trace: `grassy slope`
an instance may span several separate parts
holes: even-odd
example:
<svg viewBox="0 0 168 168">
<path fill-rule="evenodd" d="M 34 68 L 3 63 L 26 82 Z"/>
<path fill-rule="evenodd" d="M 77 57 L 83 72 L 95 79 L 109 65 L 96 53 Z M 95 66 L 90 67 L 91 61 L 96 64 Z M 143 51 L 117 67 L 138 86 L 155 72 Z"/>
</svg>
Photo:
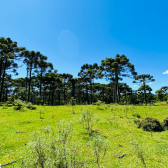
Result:
<svg viewBox="0 0 168 168">
<path fill-rule="evenodd" d="M 140 159 L 137 155 L 136 144 L 138 144 L 139 148 L 143 153 L 143 154 L 147 167 L 168 167 L 168 131 L 158 132 L 160 133 L 154 133 L 146 132 L 135 127 L 133 113 L 139 113 L 143 117 L 149 116 L 158 118 L 161 121 L 168 116 L 168 106 L 127 106 L 129 109 L 127 113 L 122 109 L 126 106 L 111 105 L 115 109 L 112 113 L 109 106 L 106 110 L 103 106 L 103 110 L 98 109 L 97 106 L 88 106 L 75 106 L 75 114 L 72 113 L 72 107 L 70 106 L 42 107 L 38 106 L 37 110 L 32 111 L 30 110 L 25 110 L 24 112 L 14 111 L 12 107 L 8 107 L 8 109 L 4 109 L 0 106 L 0 163 L 5 164 L 21 158 L 23 154 L 23 152 L 26 148 L 26 144 L 31 140 L 33 131 L 41 129 L 50 124 L 53 128 L 57 128 L 57 121 L 61 120 L 61 119 L 69 121 L 73 124 L 73 141 L 74 141 L 81 146 L 80 152 L 90 163 L 90 167 L 97 167 L 92 149 L 89 145 L 90 141 L 88 134 L 86 134 L 86 130 L 78 123 L 82 110 L 90 108 L 92 112 L 94 112 L 95 117 L 99 118 L 100 120 L 93 130 L 97 130 L 99 134 L 107 138 L 109 142 L 109 148 L 105 157 L 101 165 L 104 167 L 122 167 L 124 168 L 129 167 L 134 168 L 143 167 L 142 163 Z M 42 120 L 40 119 L 40 115 L 38 112 L 40 108 L 43 109 Z M 7 167 L 19 167 L 19 162 Z M 119 160 L 118 156 L 123 154 L 127 155 L 120 159 Z M 15 133 L 17 132 L 23 132 L 21 133 Z"/>
</svg>

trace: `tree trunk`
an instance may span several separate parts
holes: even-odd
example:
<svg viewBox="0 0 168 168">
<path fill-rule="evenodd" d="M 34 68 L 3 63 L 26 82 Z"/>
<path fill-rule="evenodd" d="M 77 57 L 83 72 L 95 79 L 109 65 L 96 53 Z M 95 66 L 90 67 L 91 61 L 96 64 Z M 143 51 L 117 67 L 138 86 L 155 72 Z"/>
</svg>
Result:
<svg viewBox="0 0 168 168">
<path fill-rule="evenodd" d="M 1 81 L 2 69 L 3 69 L 2 65 L 3 61 L 1 57 L 0 62 L 0 83 L 1 85 Z M 1 101 L 1 89 L 0 91 L 0 103 Z M 2 85 L 1 86 L 2 88 Z"/>
<path fill-rule="evenodd" d="M 40 102 L 41 100 L 41 87 L 42 83 L 41 85 L 42 81 L 42 71 L 41 69 L 40 80 Z"/>
<path fill-rule="evenodd" d="M 147 106 L 146 96 L 146 93 L 145 82 L 144 83 L 144 101 Z"/>
<path fill-rule="evenodd" d="M 51 104 L 53 107 L 54 103 L 54 86 L 52 86 L 52 95 Z"/>
<path fill-rule="evenodd" d="M 66 100 L 65 89 L 65 78 L 64 81 L 64 105 L 66 103 L 65 100 Z"/>
<path fill-rule="evenodd" d="M 91 96 L 91 105 L 93 103 L 92 98 L 92 91 L 93 91 L 92 87 L 92 83 L 91 80 L 93 79 L 90 79 L 90 84 Z"/>
<path fill-rule="evenodd" d="M 87 105 L 89 103 L 88 96 L 88 86 L 86 82 L 86 97 Z"/>
<path fill-rule="evenodd" d="M 27 93 L 27 89 L 28 77 L 28 69 L 27 67 L 27 72 L 26 85 L 26 101 L 28 101 L 28 98 L 27 95 L 28 97 Z"/>
<path fill-rule="evenodd" d="M 48 105 L 50 105 L 50 101 L 51 89 L 51 83 L 50 85 L 49 96 Z"/>
<path fill-rule="evenodd" d="M 28 97 L 28 103 L 30 100 L 30 92 L 31 82 L 31 78 L 32 66 L 32 61 L 31 63 L 30 71 L 29 80 L 29 84 Z"/>
<path fill-rule="evenodd" d="M 115 93 L 116 91 L 115 95 L 116 99 L 115 97 L 116 101 L 115 99 L 116 103 L 119 103 L 119 93 L 118 80 L 118 74 L 119 73 L 115 72 Z"/>
<path fill-rule="evenodd" d="M 5 62 L 3 75 L 2 79 L 1 86 L 0 99 L 0 103 L 2 99 L 3 88 L 4 82 L 4 80 L 6 71 L 7 61 L 7 57 L 5 61 Z"/>
</svg>

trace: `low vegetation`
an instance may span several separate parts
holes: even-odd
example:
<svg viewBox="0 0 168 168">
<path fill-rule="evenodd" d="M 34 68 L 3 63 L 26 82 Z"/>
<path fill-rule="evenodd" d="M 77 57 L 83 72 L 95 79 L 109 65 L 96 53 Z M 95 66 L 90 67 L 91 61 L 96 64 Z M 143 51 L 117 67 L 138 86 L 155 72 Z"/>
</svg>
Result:
<svg viewBox="0 0 168 168">
<path fill-rule="evenodd" d="M 1 138 L 0 141 L 0 163 L 4 165 L 8 164 L 8 167 L 69 167 L 129 167 L 133 168 L 142 167 L 168 167 L 168 152 L 167 129 L 166 131 L 167 125 L 168 107 L 159 105 L 155 106 L 143 106 L 109 105 L 102 104 L 101 110 L 97 108 L 97 105 L 73 105 L 75 108 L 75 113 L 72 113 L 72 105 L 58 106 L 54 107 L 44 106 L 35 106 L 38 108 L 33 111 L 27 108 L 23 110 L 14 110 L 13 107 L 8 107 L 4 109 L 2 105 L 0 108 L 0 117 L 4 119 L 0 121 Z M 134 123 L 135 121 L 140 122 L 140 130 Z"/>
</svg>

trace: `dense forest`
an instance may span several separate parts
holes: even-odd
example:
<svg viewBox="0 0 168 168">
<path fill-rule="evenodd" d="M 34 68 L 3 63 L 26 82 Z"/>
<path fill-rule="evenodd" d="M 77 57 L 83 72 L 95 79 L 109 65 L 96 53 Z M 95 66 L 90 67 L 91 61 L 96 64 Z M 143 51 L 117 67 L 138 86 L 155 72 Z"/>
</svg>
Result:
<svg viewBox="0 0 168 168">
<path fill-rule="evenodd" d="M 44 56 L 41 52 L 29 51 L 24 47 L 19 47 L 15 41 L 13 41 L 9 38 L 0 37 L 0 102 L 12 102 L 16 99 L 20 99 L 24 101 L 39 105 L 62 105 L 70 103 L 75 104 L 93 104 L 99 100 L 106 103 L 135 104 L 152 103 L 158 100 L 161 101 L 167 101 L 167 94 L 168 86 L 165 86 L 156 91 L 156 95 L 152 93 L 152 88 L 147 84 L 155 80 L 151 74 L 144 74 L 138 75 L 133 65 L 125 55 L 121 55 L 117 54 L 114 58 L 107 58 L 99 63 L 87 64 L 82 65 L 78 73 L 78 78 L 74 78 L 73 75 L 67 73 L 59 74 L 57 70 L 53 66 L 51 62 L 47 62 L 47 56 Z M 139 90 L 134 90 L 125 83 L 121 83 L 124 77 L 132 78 L 133 83 L 139 83 Z M 18 75 L 19 61 L 26 65 L 25 74 L 25 78 L 16 78 L 15 75 Z M 95 79 L 106 79 L 109 84 L 96 83 Z"/>
</svg>

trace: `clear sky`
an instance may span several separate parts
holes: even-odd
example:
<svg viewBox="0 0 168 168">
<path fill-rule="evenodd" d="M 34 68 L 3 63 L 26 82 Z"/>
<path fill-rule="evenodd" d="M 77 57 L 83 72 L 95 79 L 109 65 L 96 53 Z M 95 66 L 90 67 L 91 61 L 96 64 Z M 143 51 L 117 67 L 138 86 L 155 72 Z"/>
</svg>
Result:
<svg viewBox="0 0 168 168">
<path fill-rule="evenodd" d="M 30 50 L 40 51 L 44 55 L 48 57 L 48 61 L 53 63 L 55 69 L 57 69 L 59 73 L 69 73 L 76 77 L 83 64 L 87 63 L 91 64 L 96 63 L 100 64 L 102 59 L 109 57 L 115 57 L 116 54 L 125 54 L 135 66 L 136 71 L 140 74 L 149 74 L 153 75 L 156 81 L 150 84 L 154 92 L 155 91 L 168 84 L 168 62 L 168 0 L 143 0 L 139 1 L 135 0 L 0 0 L 0 37 L 10 37 L 13 41 L 17 41 L 19 46 L 23 46 Z M 123 82 L 127 82 L 134 89 L 138 88 L 132 82 L 132 80 L 124 79 Z M 20 76 L 26 76 L 25 66 L 24 68 L 18 70 Z"/>
</svg>

